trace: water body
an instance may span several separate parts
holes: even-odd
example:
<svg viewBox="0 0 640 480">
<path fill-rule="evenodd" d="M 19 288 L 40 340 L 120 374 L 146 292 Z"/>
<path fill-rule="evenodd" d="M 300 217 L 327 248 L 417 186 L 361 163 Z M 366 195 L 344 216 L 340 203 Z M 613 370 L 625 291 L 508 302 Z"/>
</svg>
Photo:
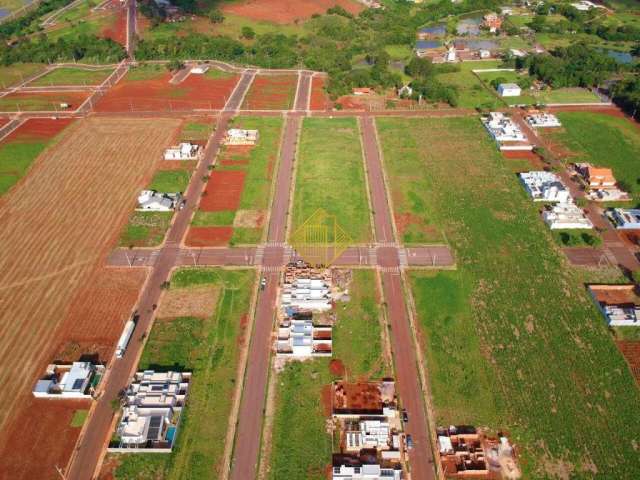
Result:
<svg viewBox="0 0 640 480">
<path fill-rule="evenodd" d="M 419 33 L 423 34 L 427 34 L 433 36 L 444 36 L 446 33 L 446 26 L 443 24 L 436 24 L 438 25 L 427 26 L 429 27 L 424 27 L 419 30 Z"/>
<path fill-rule="evenodd" d="M 482 22 L 482 18 L 478 17 L 473 18 L 468 18 L 460 20 L 456 26 L 456 32 L 460 35 L 480 35 L 480 26 Z"/>
<path fill-rule="evenodd" d="M 634 57 L 628 52 L 623 52 L 615 50 L 603 50 L 609 57 L 614 59 L 618 62 L 624 64 L 630 64 L 634 62 Z"/>
</svg>

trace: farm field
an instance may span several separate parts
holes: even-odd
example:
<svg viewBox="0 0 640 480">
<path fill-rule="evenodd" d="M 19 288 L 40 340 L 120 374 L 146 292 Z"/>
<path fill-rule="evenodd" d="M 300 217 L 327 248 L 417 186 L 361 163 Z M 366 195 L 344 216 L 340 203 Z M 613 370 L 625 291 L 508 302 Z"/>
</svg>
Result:
<svg viewBox="0 0 640 480">
<path fill-rule="evenodd" d="M 29 86 L 45 86 L 68 85 L 99 85 L 113 72 L 113 68 L 101 69 L 86 69 L 66 67 L 57 68 L 29 83 Z"/>
<path fill-rule="evenodd" d="M 410 285 L 414 296 L 438 423 L 486 425 L 496 429 L 506 429 L 519 450 L 524 478 L 558 477 L 593 478 L 594 472 L 605 472 L 618 478 L 629 478 L 627 474 L 640 468 L 632 445 L 640 427 L 634 407 L 640 399 L 638 390 L 601 317 L 588 296 L 578 274 L 569 269 L 531 203 L 475 117 L 451 119 L 379 119 L 380 133 L 387 167 L 396 163 L 427 172 L 415 194 L 429 209 L 431 222 L 444 230 L 458 260 L 457 272 L 411 272 Z M 400 189 L 406 180 L 387 169 L 394 190 Z M 402 151 L 395 148 L 394 139 L 407 134 Z"/>
<path fill-rule="evenodd" d="M 248 244 L 256 244 L 262 240 L 270 203 L 273 174 L 276 167 L 282 127 L 282 119 L 275 117 L 240 117 L 233 121 L 233 127 L 259 130 L 259 140 L 257 146 L 224 146 L 219 153 L 215 168 L 211 173 L 206 189 L 187 235 L 186 243 L 195 246 L 208 246 Z"/>
<path fill-rule="evenodd" d="M 213 69 L 203 75 L 190 75 L 179 84 L 173 85 L 169 83 L 173 73 L 167 71 L 164 66 L 154 65 L 143 65 L 130 70 L 120 82 L 109 90 L 105 96 L 97 103 L 95 110 L 99 112 L 150 111 L 166 112 L 197 108 L 208 109 L 221 109 L 237 83 L 238 76 Z"/>
<path fill-rule="evenodd" d="M 241 109 L 252 110 L 287 110 L 292 108 L 296 91 L 298 78 L 297 75 L 257 75 L 254 79 L 246 96 Z"/>
<path fill-rule="evenodd" d="M 28 63 L 18 63 L 8 66 L 0 66 L 0 87 L 5 88 L 19 84 L 31 76 L 36 74 L 44 70 L 45 65 Z"/>
<path fill-rule="evenodd" d="M 256 276 L 254 270 L 183 269 L 174 273 L 170 286 L 161 300 L 159 313 L 142 355 L 139 369 L 180 370 L 194 372 L 186 408 L 182 418 L 176 446 L 170 455 L 145 454 L 127 455 L 110 455 L 105 463 L 113 470 L 113 478 L 120 480 L 139 479 L 141 474 L 146 478 L 180 479 L 185 478 L 218 479 L 221 471 L 226 436 L 237 373 L 239 349 L 246 340 L 244 333 L 250 313 L 251 298 Z M 196 297 L 202 298 L 203 288 L 214 300 L 199 311 L 193 310 L 194 305 L 202 307 L 201 300 L 193 301 Z M 171 308 L 170 317 L 163 317 L 163 309 Z"/>
<path fill-rule="evenodd" d="M 266 21 L 281 24 L 288 24 L 297 23 L 296 21 L 309 19 L 314 14 L 324 14 L 326 10 L 336 5 L 340 6 L 351 13 L 356 14 L 363 10 L 364 6 L 352 0 L 303 0 L 293 3 L 274 0 L 243 0 L 243 1 L 226 4 L 222 7 L 223 13 L 228 14 L 230 13 L 242 17 L 257 21 Z"/>
<path fill-rule="evenodd" d="M 558 116 L 563 125 L 562 129 L 555 132 L 544 132 L 552 141 L 561 145 L 563 151 L 569 150 L 572 154 L 566 158 L 565 162 L 589 162 L 596 166 L 607 167 L 611 168 L 617 180 L 622 183 L 623 187 L 632 194 L 637 203 L 640 199 L 640 185 L 637 181 L 640 177 L 640 168 L 637 163 L 638 153 L 640 149 L 640 130 L 625 118 L 616 117 L 609 115 L 587 112 L 558 112 Z"/>
<path fill-rule="evenodd" d="M 351 301 L 347 303 L 338 303 L 336 308 L 337 320 L 333 332 L 334 360 L 321 358 L 303 362 L 288 362 L 277 378 L 276 403 L 269 472 L 269 479 L 286 478 L 292 480 L 325 479 L 331 456 L 331 436 L 326 433 L 326 420 L 330 414 L 330 404 L 326 403 L 326 392 L 331 382 L 339 378 L 335 364 L 343 364 L 346 378 L 350 381 L 378 379 L 391 371 L 382 354 L 379 297 L 375 280 L 375 272 L 371 270 L 352 270 L 353 277 L 350 289 Z M 357 345 L 353 343 L 353 338 L 359 338 Z"/>
<path fill-rule="evenodd" d="M 70 119 L 60 119 L 56 120 L 46 119 L 29 119 L 0 142 L 0 196 L 6 194 L 28 171 L 32 163 L 42 151 L 56 139 L 57 135 L 74 120 Z"/>
<path fill-rule="evenodd" d="M 125 222 L 128 211 L 140 188 L 147 184 L 163 150 L 163 143 L 179 125 L 179 121 L 170 119 L 91 118 L 75 121 L 56 145 L 39 156 L 28 175 L 0 204 L 0 270 L 3 280 L 0 286 L 0 323 L 8 326 L 0 339 L 0 353 L 11 359 L 15 368 L 0 370 L 0 379 L 6 387 L 0 394 L 4 406 L 0 418 L 0 428 L 7 422 L 8 416 L 54 354 L 54 349 L 67 337 L 56 333 L 78 292 L 87 285 L 97 264 L 102 262 L 116 241 L 119 230 Z M 91 192 L 91 204 L 97 208 L 87 206 L 87 191 Z"/>
<path fill-rule="evenodd" d="M 77 109 L 89 96 L 89 92 L 78 91 L 74 92 L 67 91 L 63 92 L 13 92 L 3 97 L 0 97 L 0 111 L 10 112 L 25 111 L 71 111 Z M 61 104 L 68 104 L 68 108 L 61 107 Z"/>
<path fill-rule="evenodd" d="M 299 148 L 299 155 L 293 204 L 293 232 L 319 209 L 324 209 L 329 215 L 335 215 L 337 224 L 348 233 L 354 243 L 363 243 L 371 240 L 371 228 L 365 176 L 358 126 L 355 118 L 304 118 Z"/>
</svg>

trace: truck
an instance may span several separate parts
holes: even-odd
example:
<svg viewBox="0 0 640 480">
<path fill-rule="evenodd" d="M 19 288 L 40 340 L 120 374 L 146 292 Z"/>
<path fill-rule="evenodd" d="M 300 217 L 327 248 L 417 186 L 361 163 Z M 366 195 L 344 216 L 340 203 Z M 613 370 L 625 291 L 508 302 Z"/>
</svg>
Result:
<svg viewBox="0 0 640 480">
<path fill-rule="evenodd" d="M 137 322 L 138 316 L 136 313 L 125 325 L 123 331 L 119 340 L 116 347 L 116 358 L 119 359 L 123 357 L 131 338 Z"/>
</svg>

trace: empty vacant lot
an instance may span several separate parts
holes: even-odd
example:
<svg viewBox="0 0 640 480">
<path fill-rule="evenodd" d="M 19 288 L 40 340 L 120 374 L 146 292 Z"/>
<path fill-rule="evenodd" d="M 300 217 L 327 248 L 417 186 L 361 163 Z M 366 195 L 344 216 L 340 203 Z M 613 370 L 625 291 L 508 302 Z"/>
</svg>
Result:
<svg viewBox="0 0 640 480">
<path fill-rule="evenodd" d="M 65 132 L 59 143 L 39 156 L 24 180 L 0 200 L 0 321 L 4 327 L 0 341 L 0 354 L 12 367 L 0 369 L 0 380 L 4 386 L 0 395 L 3 408 L 0 417 L 0 428 L 4 425 L 20 394 L 28 391 L 40 370 L 63 338 L 59 338 L 55 330 L 63 319 L 78 288 L 84 287 L 96 265 L 102 262 L 135 201 L 137 191 L 148 182 L 155 163 L 160 160 L 164 144 L 179 124 L 179 120 L 161 119 L 152 121 L 148 119 L 92 118 L 77 122 Z"/>
</svg>

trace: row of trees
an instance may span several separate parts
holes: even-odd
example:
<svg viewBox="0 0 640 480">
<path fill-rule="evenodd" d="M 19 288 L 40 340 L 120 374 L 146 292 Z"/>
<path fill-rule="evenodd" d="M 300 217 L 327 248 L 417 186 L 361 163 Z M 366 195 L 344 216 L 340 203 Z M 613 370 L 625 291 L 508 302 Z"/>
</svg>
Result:
<svg viewBox="0 0 640 480">
<path fill-rule="evenodd" d="M 74 0 L 43 0 L 34 9 L 19 17 L 13 20 L 7 21 L 0 25 L 0 40 L 5 41 L 13 37 L 21 36 L 42 30 L 39 24 L 41 17 L 65 6 Z"/>
<path fill-rule="evenodd" d="M 640 77 L 636 75 L 618 82 L 611 88 L 611 94 L 615 102 L 636 119 L 640 119 Z"/>
</svg>

